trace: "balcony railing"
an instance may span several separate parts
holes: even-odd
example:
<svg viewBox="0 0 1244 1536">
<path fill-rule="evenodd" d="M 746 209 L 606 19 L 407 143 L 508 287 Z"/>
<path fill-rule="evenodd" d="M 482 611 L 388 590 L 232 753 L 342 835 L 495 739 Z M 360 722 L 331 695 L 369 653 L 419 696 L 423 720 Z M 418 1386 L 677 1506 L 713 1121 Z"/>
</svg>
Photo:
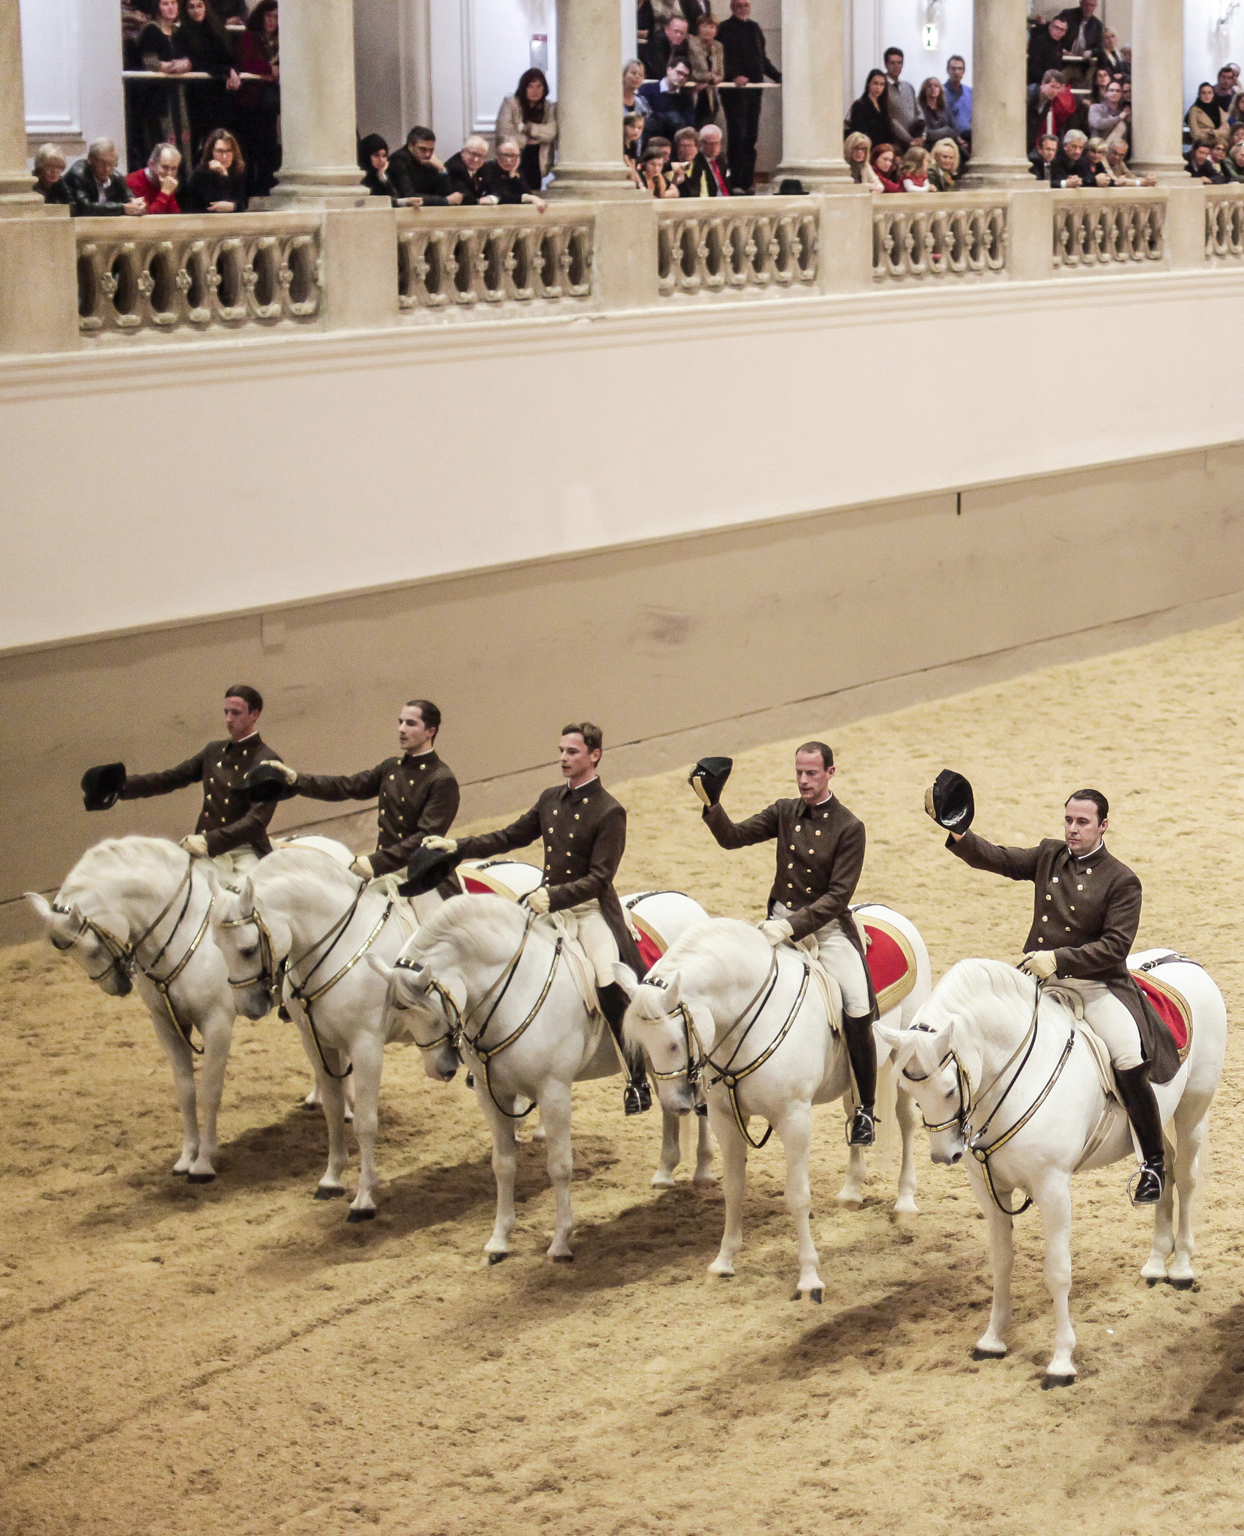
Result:
<svg viewBox="0 0 1244 1536">
<path fill-rule="evenodd" d="M 959 192 L 943 195 L 924 193 L 873 196 L 873 277 L 876 282 L 1000 276 L 1006 270 L 1008 241 L 1006 198 L 989 191 L 983 193 Z"/>
<path fill-rule="evenodd" d="M 1207 190 L 1206 201 L 1205 255 L 1209 259 L 1244 259 L 1244 191 L 1224 194 L 1217 189 Z"/>
<path fill-rule="evenodd" d="M 1160 188 L 1080 189 L 1054 192 L 1053 258 L 1055 269 L 1116 268 L 1120 265 L 1162 261 L 1165 254 L 1166 195 Z"/>
<path fill-rule="evenodd" d="M 658 238 L 657 267 L 659 293 L 664 297 L 714 299 L 812 291 L 817 280 L 819 236 L 819 207 L 815 198 L 757 197 L 745 199 L 683 199 L 657 203 Z"/>
<path fill-rule="evenodd" d="M 79 331 L 87 337 L 149 333 L 226 331 L 314 321 L 320 304 L 320 221 L 316 215 L 276 213 L 84 218 L 72 222 L 77 244 Z"/>
</svg>

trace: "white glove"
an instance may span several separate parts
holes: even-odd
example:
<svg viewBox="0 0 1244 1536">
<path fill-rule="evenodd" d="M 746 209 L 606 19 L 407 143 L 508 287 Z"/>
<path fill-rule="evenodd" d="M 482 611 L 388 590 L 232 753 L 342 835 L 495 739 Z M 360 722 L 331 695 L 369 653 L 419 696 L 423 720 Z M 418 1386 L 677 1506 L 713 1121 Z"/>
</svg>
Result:
<svg viewBox="0 0 1244 1536">
<path fill-rule="evenodd" d="M 550 892 L 546 886 L 540 886 L 528 894 L 525 898 L 526 903 L 530 910 L 538 915 L 546 915 L 550 909 Z"/>
<path fill-rule="evenodd" d="M 767 920 L 758 925 L 761 932 L 773 947 L 793 939 L 793 927 L 787 920 Z"/>
<path fill-rule="evenodd" d="M 421 846 L 431 851 L 452 854 L 456 852 L 458 845 L 456 840 L 438 836 L 429 836 L 424 838 Z"/>
<path fill-rule="evenodd" d="M 1019 966 L 1020 970 L 1042 982 L 1055 976 L 1057 968 L 1056 954 L 1049 952 L 1032 952 L 1025 955 Z"/>
<path fill-rule="evenodd" d="M 295 785 L 298 777 L 297 771 L 289 765 L 278 760 L 265 760 L 260 766 L 269 766 L 278 770 L 290 786 Z"/>
<path fill-rule="evenodd" d="M 207 836 L 199 834 L 191 834 L 181 840 L 180 846 L 192 857 L 199 858 L 208 856 Z"/>
<path fill-rule="evenodd" d="M 351 872 L 363 879 L 370 881 L 373 877 L 372 863 L 368 856 L 357 856 L 349 866 Z"/>
</svg>

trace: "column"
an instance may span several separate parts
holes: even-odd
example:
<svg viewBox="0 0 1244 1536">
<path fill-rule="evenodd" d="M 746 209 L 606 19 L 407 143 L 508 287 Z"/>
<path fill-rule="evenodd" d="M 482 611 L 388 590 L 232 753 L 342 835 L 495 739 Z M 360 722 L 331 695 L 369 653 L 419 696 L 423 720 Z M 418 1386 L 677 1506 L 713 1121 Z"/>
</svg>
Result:
<svg viewBox="0 0 1244 1536">
<path fill-rule="evenodd" d="M 630 183 L 621 155 L 621 67 L 618 0 L 557 0 L 558 115 L 559 137 L 551 196 L 563 198 L 638 197 L 644 195 Z"/>
<path fill-rule="evenodd" d="M 974 0 L 972 157 L 963 180 L 968 187 L 1030 180 L 1027 156 L 1027 0 Z"/>
<path fill-rule="evenodd" d="M 0 215 L 41 210 L 44 205 L 41 194 L 35 191 L 33 178 L 27 167 L 26 131 L 19 0 L 0 0 Z"/>
<path fill-rule="evenodd" d="M 357 164 L 353 21 L 353 0 L 280 0 L 281 125 L 284 162 L 268 206 L 332 208 L 363 206 L 369 201 L 361 187 L 362 173 Z"/>
<path fill-rule="evenodd" d="M 854 185 L 843 157 L 843 131 L 844 25 L 842 0 L 782 0 L 782 159 L 774 178 L 777 185 L 785 178 L 799 179 L 808 191 L 819 191 L 832 183 L 837 191 Z"/>
<path fill-rule="evenodd" d="M 1182 157 L 1183 95 L 1183 0 L 1133 0 L 1133 136 L 1132 165 L 1137 171 L 1183 182 L 1188 180 Z"/>
</svg>

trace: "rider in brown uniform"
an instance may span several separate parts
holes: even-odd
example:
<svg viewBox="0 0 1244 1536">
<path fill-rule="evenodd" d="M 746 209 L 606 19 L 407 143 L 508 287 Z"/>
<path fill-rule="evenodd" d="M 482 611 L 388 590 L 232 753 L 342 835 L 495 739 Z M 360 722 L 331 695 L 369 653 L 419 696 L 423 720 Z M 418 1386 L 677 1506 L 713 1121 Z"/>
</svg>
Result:
<svg viewBox="0 0 1244 1536">
<path fill-rule="evenodd" d="M 558 746 L 564 785 L 546 790 L 528 812 L 504 829 L 456 841 L 441 837 L 426 838 L 424 847 L 464 858 L 490 858 L 541 840 L 544 848 L 543 884 L 524 899 L 535 913 L 566 911 L 575 916 L 578 938 L 593 966 L 601 1009 L 627 1062 L 630 1080 L 624 1092 L 624 1112 L 634 1115 L 651 1107 L 651 1096 L 642 1060 L 624 1049 L 621 1029 L 629 999 L 614 978 L 612 966 L 620 959 L 640 978 L 646 972 L 612 883 L 625 849 L 626 810 L 606 791 L 597 774 L 603 743 L 601 730 L 589 722 L 565 726 Z"/>
<path fill-rule="evenodd" d="M 780 800 L 739 824 L 733 822 L 718 801 L 719 784 L 707 795 L 703 818 L 719 844 L 728 850 L 777 839 L 777 871 L 768 899 L 768 919 L 759 925 L 772 944 L 815 937 L 819 960 L 839 984 L 843 1005 L 843 1030 L 859 1101 L 847 1132 L 850 1145 L 869 1145 L 875 1140 L 876 1050 L 872 1027 L 877 1011 L 860 933 L 849 906 L 864 864 L 865 825 L 845 808 L 829 787 L 835 769 L 832 750 L 822 742 L 809 742 L 797 749 L 795 760 L 799 798 Z M 692 771 L 692 783 L 705 782 L 702 764 L 715 761 L 707 758 Z"/>
<path fill-rule="evenodd" d="M 969 866 L 1035 885 L 1035 912 L 1020 968 L 1041 982 L 1053 979 L 1082 998 L 1085 1020 L 1109 1050 L 1120 1095 L 1142 1152 L 1142 1165 L 1132 1196 L 1134 1203 L 1156 1203 L 1163 1195 L 1164 1149 L 1161 1118 L 1143 1045 L 1146 1003 L 1126 964 L 1141 919 L 1142 887 L 1135 873 L 1105 849 L 1109 807 L 1105 796 L 1093 789 L 1076 790 L 1065 803 L 1063 840 L 1047 839 L 1031 849 L 996 846 L 967 829 L 974 811 L 967 781 L 947 770 L 926 796 L 926 811 L 948 831 L 947 848 Z"/>
</svg>

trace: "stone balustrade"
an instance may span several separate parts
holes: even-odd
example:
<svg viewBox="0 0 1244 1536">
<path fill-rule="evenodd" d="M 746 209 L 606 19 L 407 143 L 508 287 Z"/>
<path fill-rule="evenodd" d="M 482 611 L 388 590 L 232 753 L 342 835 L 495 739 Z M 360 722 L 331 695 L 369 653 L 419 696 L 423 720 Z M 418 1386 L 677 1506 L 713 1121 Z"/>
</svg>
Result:
<svg viewBox="0 0 1244 1536">
<path fill-rule="evenodd" d="M 1161 262 L 1165 255 L 1166 192 L 1161 188 L 1126 187 L 1114 189 L 1077 189 L 1054 192 L 1054 265 L 1057 270 L 1116 269 L 1121 265 Z"/>
<path fill-rule="evenodd" d="M 315 215 L 279 214 L 83 218 L 72 221 L 76 239 L 79 329 L 84 338 L 226 331 L 315 321 L 319 308 L 321 287 L 320 224 Z"/>
<path fill-rule="evenodd" d="M 658 242 L 657 274 L 659 293 L 666 298 L 718 299 L 736 297 L 746 298 L 814 291 L 818 274 L 819 202 L 813 197 L 754 197 L 743 199 L 684 199 L 657 203 Z"/>
<path fill-rule="evenodd" d="M 595 219 L 592 204 L 551 204 L 543 214 L 533 206 L 398 210 L 398 304 L 403 317 L 422 322 L 481 314 L 505 316 L 582 305 L 592 296 Z"/>
<path fill-rule="evenodd" d="M 1006 197 L 994 191 L 941 194 L 924 193 L 873 195 L 872 273 L 875 283 L 948 278 L 983 278 L 1001 275 L 1007 266 L 1008 237 Z"/>
<path fill-rule="evenodd" d="M 1207 259 L 1212 261 L 1225 259 L 1238 261 L 1244 258 L 1244 190 L 1225 192 L 1219 188 L 1209 188 L 1205 200 L 1205 252 Z"/>
</svg>

